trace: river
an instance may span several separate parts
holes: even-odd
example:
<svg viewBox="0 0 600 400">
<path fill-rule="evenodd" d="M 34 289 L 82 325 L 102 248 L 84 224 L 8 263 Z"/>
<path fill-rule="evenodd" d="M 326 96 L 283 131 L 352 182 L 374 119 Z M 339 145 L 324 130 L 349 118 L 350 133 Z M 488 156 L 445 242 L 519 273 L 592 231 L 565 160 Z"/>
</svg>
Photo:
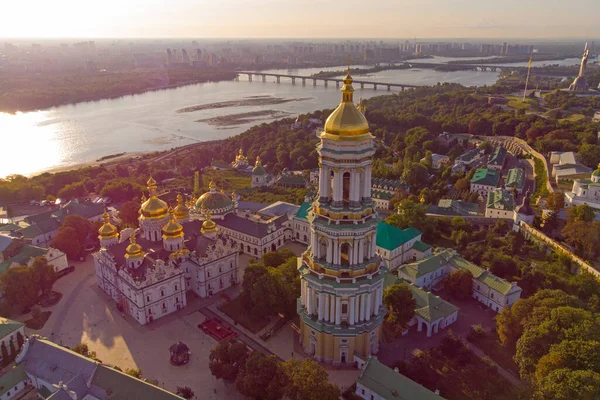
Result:
<svg viewBox="0 0 600 400">
<path fill-rule="evenodd" d="M 265 83 L 256 79 L 249 83 L 246 77 L 241 77 L 240 81 L 232 81 L 197 84 L 114 99 L 67 105 L 40 111 L 12 114 L 0 113 L 0 132 L 4 151 L 0 161 L 0 177 L 12 174 L 32 175 L 44 171 L 92 162 L 104 156 L 120 153 L 134 153 L 164 150 L 197 142 L 226 138 L 240 133 L 257 123 L 274 120 L 272 115 L 231 126 L 221 126 L 199 121 L 234 114 L 271 110 L 279 116 L 293 116 L 322 108 L 334 108 L 340 101 L 340 91 L 333 84 L 326 88 L 319 82 L 315 88 L 310 80 L 305 87 L 300 84 L 293 85 L 283 78 L 279 85 L 271 78 Z M 452 82 L 470 86 L 492 85 L 497 79 L 499 73 L 472 71 L 442 72 L 430 69 L 409 69 L 405 70 L 387 70 L 369 75 L 368 80 L 373 81 L 422 85 L 433 85 L 439 82 Z M 279 104 L 215 108 L 183 113 L 176 112 L 182 108 L 214 103 L 257 98 L 278 98 L 289 101 Z M 357 87 L 354 100 L 385 94 L 386 90 L 380 87 L 378 91 Z M 273 70 L 267 72 L 281 72 L 308 75 L 318 72 L 324 68 L 313 69 Z M 344 70 L 344 66 L 326 68 L 328 70 Z M 356 76 L 355 79 L 366 79 L 366 76 Z"/>
</svg>

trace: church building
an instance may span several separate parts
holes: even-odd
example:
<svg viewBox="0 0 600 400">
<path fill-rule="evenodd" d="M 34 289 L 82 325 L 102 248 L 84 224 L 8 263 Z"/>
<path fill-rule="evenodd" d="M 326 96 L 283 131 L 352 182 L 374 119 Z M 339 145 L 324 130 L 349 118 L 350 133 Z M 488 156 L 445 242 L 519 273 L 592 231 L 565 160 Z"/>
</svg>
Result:
<svg viewBox="0 0 600 400">
<path fill-rule="evenodd" d="M 372 159 L 376 149 L 366 118 L 356 107 L 353 100 L 352 78 L 348 70 L 342 89 L 342 101 L 329 117 L 320 136 L 321 142 L 317 148 L 319 155 L 319 195 L 307 212 L 307 219 L 310 225 L 310 245 L 298 260 L 298 266 L 301 277 L 301 296 L 298 303 L 298 313 L 300 317 L 300 341 L 305 351 L 317 360 L 337 365 L 357 365 L 379 351 L 381 326 L 386 312 L 382 302 L 385 266 L 377 253 L 376 241 L 378 217 L 371 195 L 371 171 Z"/>
</svg>

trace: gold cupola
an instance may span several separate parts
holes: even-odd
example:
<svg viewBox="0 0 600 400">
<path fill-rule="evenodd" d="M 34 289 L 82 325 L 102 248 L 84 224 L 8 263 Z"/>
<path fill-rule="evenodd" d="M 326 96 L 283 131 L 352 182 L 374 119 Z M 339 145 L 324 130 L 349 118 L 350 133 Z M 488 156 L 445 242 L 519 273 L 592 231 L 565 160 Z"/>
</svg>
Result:
<svg viewBox="0 0 600 400">
<path fill-rule="evenodd" d="M 352 137 L 364 135 L 369 133 L 369 125 L 364 115 L 358 110 L 353 101 L 353 96 L 354 90 L 352 84 L 353 80 L 350 74 L 350 68 L 348 65 L 348 72 L 343 81 L 342 94 L 342 101 L 326 120 L 323 133 L 320 137 L 336 140 L 342 140 L 347 137 Z"/>
<path fill-rule="evenodd" d="M 102 216 L 103 220 L 103 224 L 98 231 L 100 240 L 107 239 L 118 238 L 118 231 L 116 227 L 110 223 L 110 216 L 105 208 L 105 210 Z"/>
<path fill-rule="evenodd" d="M 213 221 L 211 219 L 211 215 L 209 210 L 207 210 L 205 214 L 205 220 L 202 225 L 201 231 L 203 234 L 214 233 L 217 231 L 217 224 Z"/>
<path fill-rule="evenodd" d="M 169 208 L 169 212 L 170 216 L 169 221 L 162 229 L 163 239 L 176 238 L 180 238 L 184 236 L 183 230 L 183 226 L 175 220 L 174 211 L 172 208 Z"/>
<path fill-rule="evenodd" d="M 139 244 L 136 243 L 136 235 L 135 231 L 131 233 L 130 240 L 130 244 L 127 246 L 126 251 L 125 257 L 127 260 L 140 258 L 145 256 L 145 254 L 142 248 Z"/>
<path fill-rule="evenodd" d="M 244 155 L 243 153 L 243 149 L 241 148 L 240 148 L 235 160 L 238 161 L 247 161 L 247 159 Z"/>
<path fill-rule="evenodd" d="M 149 198 L 142 203 L 140 210 L 142 217 L 150 219 L 159 219 L 163 218 L 167 215 L 169 207 L 167 203 L 157 197 L 157 183 L 151 176 L 147 183 L 147 187 L 149 192 Z"/>
<path fill-rule="evenodd" d="M 181 194 L 177 194 L 177 203 L 178 203 L 174 210 L 174 216 L 177 221 L 186 221 L 189 216 L 189 208 L 187 207 Z"/>
</svg>

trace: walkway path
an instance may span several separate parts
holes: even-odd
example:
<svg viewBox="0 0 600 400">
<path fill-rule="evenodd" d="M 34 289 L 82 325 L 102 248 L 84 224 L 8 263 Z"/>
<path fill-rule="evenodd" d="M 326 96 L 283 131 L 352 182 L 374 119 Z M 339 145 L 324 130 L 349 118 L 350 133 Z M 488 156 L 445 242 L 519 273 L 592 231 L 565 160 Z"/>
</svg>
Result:
<svg viewBox="0 0 600 400">
<path fill-rule="evenodd" d="M 499 365 L 488 356 L 480 349 L 472 343 L 465 343 L 472 351 L 476 355 L 481 359 L 486 358 L 494 365 L 495 365 L 499 373 L 505 378 L 513 385 L 518 387 L 522 387 L 522 382 L 513 374 Z"/>
</svg>

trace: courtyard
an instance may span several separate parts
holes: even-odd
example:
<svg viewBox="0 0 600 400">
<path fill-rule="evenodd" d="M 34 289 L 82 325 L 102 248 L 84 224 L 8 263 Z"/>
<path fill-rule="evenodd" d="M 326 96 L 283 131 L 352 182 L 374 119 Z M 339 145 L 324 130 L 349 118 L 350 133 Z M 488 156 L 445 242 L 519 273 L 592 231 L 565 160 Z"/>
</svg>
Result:
<svg viewBox="0 0 600 400">
<path fill-rule="evenodd" d="M 213 377 L 208 367 L 208 359 L 211 348 L 218 342 L 197 327 L 209 316 L 215 316 L 234 326 L 233 322 L 218 310 L 217 305 L 237 296 L 241 289 L 240 285 L 228 289 L 221 294 L 205 299 L 188 294 L 188 306 L 184 309 L 160 319 L 146 326 L 141 326 L 133 319 L 120 313 L 106 294 L 97 287 L 92 257 L 88 256 L 85 261 L 77 264 L 74 272 L 58 280 L 53 289 L 63 294 L 63 298 L 54 306 L 42 309 L 52 311 L 52 315 L 41 330 L 27 330 L 26 334 L 39 334 L 59 344 L 72 347 L 82 342 L 87 343 L 91 351 L 95 351 L 99 359 L 106 364 L 115 365 L 124 370 L 128 368 L 140 368 L 145 378 L 157 380 L 160 386 L 174 392 L 178 386 L 190 386 L 198 399 L 239 399 L 244 398 L 236 390 L 234 384 L 227 384 Z M 235 328 L 239 333 L 239 338 L 260 351 L 276 354 L 282 360 L 301 356 L 294 352 L 294 331 L 288 323 L 266 342 L 237 324 Z M 177 367 L 169 363 L 169 347 L 178 340 L 183 341 L 191 350 L 190 360 L 186 365 Z M 358 374 L 358 370 L 330 370 L 330 379 L 342 387 L 347 387 L 353 383 Z M 250 261 L 249 256 L 240 254 L 240 276 Z M 305 249 L 304 245 L 290 243 L 284 247 L 292 249 L 298 255 Z"/>
</svg>

